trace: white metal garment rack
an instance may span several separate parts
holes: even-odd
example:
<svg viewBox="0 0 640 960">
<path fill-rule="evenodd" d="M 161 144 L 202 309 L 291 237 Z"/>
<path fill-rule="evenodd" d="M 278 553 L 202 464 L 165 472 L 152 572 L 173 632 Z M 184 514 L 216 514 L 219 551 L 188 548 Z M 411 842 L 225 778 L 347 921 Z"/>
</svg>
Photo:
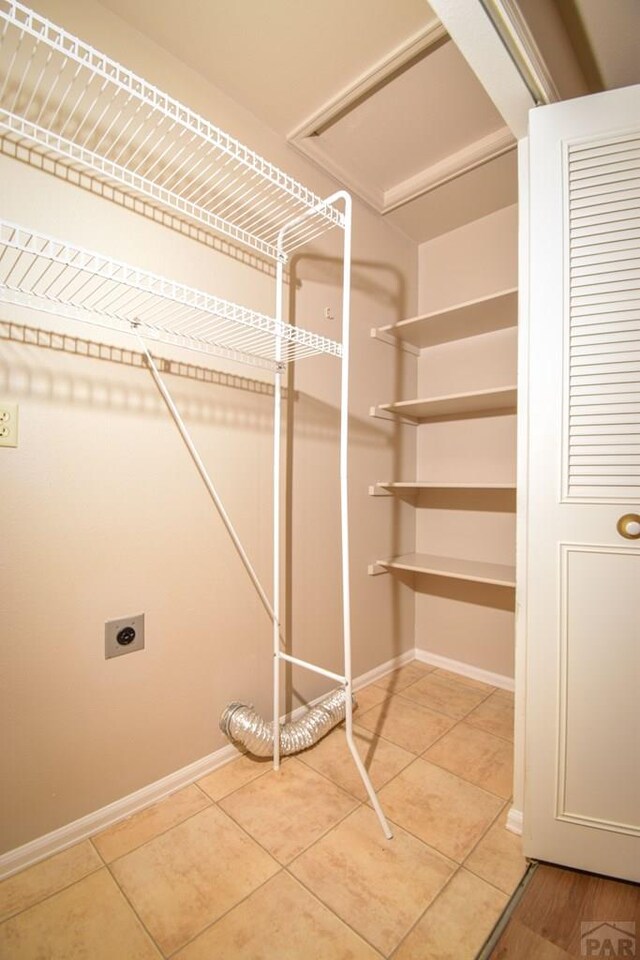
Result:
<svg viewBox="0 0 640 960">
<path fill-rule="evenodd" d="M 280 726 L 280 674 L 283 660 L 339 682 L 346 691 L 346 740 L 385 835 L 392 835 L 353 739 L 348 506 L 348 422 L 351 234 L 351 197 L 343 190 L 323 199 L 153 85 L 14 0 L 0 0 L 0 137 L 18 154 L 25 148 L 46 166 L 51 160 L 117 191 L 134 203 L 150 204 L 204 231 L 221 234 L 273 260 L 276 266 L 275 317 L 270 317 L 168 279 L 6 221 L 0 221 L 0 300 L 133 334 L 140 343 L 153 376 L 273 625 L 273 732 Z M 340 674 L 286 653 L 282 648 L 280 609 L 280 456 L 282 375 L 288 362 L 322 352 L 341 360 L 340 478 L 344 670 Z M 160 342 L 273 370 L 274 377 L 273 494 L 273 599 L 263 588 L 146 343 Z M 290 325 L 283 321 L 284 267 L 292 252 L 332 228 L 343 230 L 342 338 L 340 343 Z M 279 737 L 274 736 L 274 768 L 280 766 Z"/>
</svg>

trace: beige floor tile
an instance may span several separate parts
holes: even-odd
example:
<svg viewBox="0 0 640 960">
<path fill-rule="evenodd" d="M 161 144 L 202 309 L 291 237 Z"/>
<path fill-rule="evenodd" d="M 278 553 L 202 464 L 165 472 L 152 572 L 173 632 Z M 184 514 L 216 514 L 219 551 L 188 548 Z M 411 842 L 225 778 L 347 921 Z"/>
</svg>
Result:
<svg viewBox="0 0 640 960">
<path fill-rule="evenodd" d="M 360 715 L 368 710 L 372 707 L 382 702 L 388 695 L 387 691 L 383 688 L 372 684 L 358 690 L 355 694 L 357 703 L 357 707 L 354 713 L 354 718 L 357 719 Z"/>
<path fill-rule="evenodd" d="M 466 717 L 467 722 L 486 731 L 509 740 L 513 740 L 514 706 L 513 694 L 506 691 L 498 690 L 492 694 Z"/>
<path fill-rule="evenodd" d="M 422 759 L 417 759 L 380 791 L 379 799 L 388 817 L 442 853 L 458 862 L 463 860 L 493 821 L 503 804 L 502 800 L 440 768 Z"/>
<path fill-rule="evenodd" d="M 174 960 L 271 960 L 379 960 L 380 955 L 362 940 L 291 877 L 283 871 L 250 896 L 176 955 Z"/>
<path fill-rule="evenodd" d="M 505 828 L 506 812 L 495 823 L 481 840 L 465 862 L 465 867 L 473 873 L 509 894 L 515 890 L 527 867 L 527 862 L 522 853 L 522 839 Z"/>
<path fill-rule="evenodd" d="M 438 676 L 444 679 L 448 679 L 472 688 L 483 691 L 488 694 L 496 689 L 495 687 L 477 679 L 469 677 L 441 668 L 434 669 L 434 676 Z"/>
<path fill-rule="evenodd" d="M 347 744 L 344 728 L 341 726 L 322 739 L 312 748 L 299 754 L 299 759 L 330 779 L 340 787 L 361 800 L 367 800 L 366 791 Z M 414 759 L 414 755 L 394 744 L 375 737 L 370 731 L 354 726 L 354 739 L 361 758 L 368 772 L 375 789 L 382 787 Z"/>
<path fill-rule="evenodd" d="M 402 690 L 401 695 L 421 705 L 439 712 L 459 720 L 480 704 L 487 697 L 487 690 L 477 689 L 450 677 L 438 676 L 434 672 Z"/>
<path fill-rule="evenodd" d="M 0 957 L 4 960 L 115 960 L 120 957 L 129 960 L 157 960 L 161 956 L 107 870 L 103 868 L 0 925 Z"/>
<path fill-rule="evenodd" d="M 357 805 L 358 801 L 299 760 L 292 758 L 277 771 L 272 771 L 246 785 L 220 801 L 220 805 L 229 814 L 281 863 L 286 864 L 338 822 Z"/>
<path fill-rule="evenodd" d="M 250 755 L 242 755 L 197 781 L 199 786 L 213 801 L 218 801 L 230 793 L 267 772 L 271 769 L 272 763 L 271 758 L 257 758 Z"/>
<path fill-rule="evenodd" d="M 463 722 L 459 723 L 424 754 L 425 759 L 442 767 L 470 782 L 505 799 L 509 798 L 513 791 L 513 746 L 508 741 Z"/>
<path fill-rule="evenodd" d="M 204 810 L 113 863 L 111 868 L 126 895 L 165 954 L 177 950 L 278 871 L 278 864 L 213 804 Z"/>
<path fill-rule="evenodd" d="M 394 960 L 473 960 L 476 956 L 508 902 L 508 898 L 493 887 L 461 869 L 428 910 L 394 955 Z"/>
<path fill-rule="evenodd" d="M 181 822 L 209 805 L 210 801 L 195 785 L 190 785 L 167 798 L 124 820 L 92 838 L 94 844 L 102 857 L 108 863 L 138 847 L 149 840 Z"/>
<path fill-rule="evenodd" d="M 386 956 L 393 950 L 452 875 L 457 866 L 395 825 L 394 838 L 390 842 L 383 836 L 377 818 L 371 808 L 361 807 L 293 862 L 289 869 L 330 908 Z"/>
<path fill-rule="evenodd" d="M 358 717 L 358 725 L 385 739 L 389 740 L 414 754 L 420 754 L 451 728 L 455 722 L 441 713 L 437 713 L 407 699 L 402 696 L 392 696 L 385 701 Z"/>
<path fill-rule="evenodd" d="M 87 840 L 57 854 L 0 882 L 0 922 L 79 880 L 103 866 L 102 862 L 89 841 Z"/>
<path fill-rule="evenodd" d="M 425 676 L 433 671 L 434 667 L 417 661 L 412 661 L 373 682 L 375 685 L 391 694 L 396 693 Z"/>
</svg>

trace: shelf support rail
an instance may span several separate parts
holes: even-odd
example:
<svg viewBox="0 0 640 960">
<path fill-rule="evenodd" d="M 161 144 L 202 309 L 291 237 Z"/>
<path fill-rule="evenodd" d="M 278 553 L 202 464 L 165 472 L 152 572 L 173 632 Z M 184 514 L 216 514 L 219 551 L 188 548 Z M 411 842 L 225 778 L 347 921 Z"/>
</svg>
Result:
<svg viewBox="0 0 640 960">
<path fill-rule="evenodd" d="M 366 768 L 358 752 L 353 735 L 353 723 L 350 590 L 349 549 L 348 468 L 350 307 L 351 303 L 351 253 L 352 199 L 348 192 L 341 189 L 323 200 L 327 206 L 339 201 L 344 201 L 343 279 L 342 292 L 342 356 L 340 410 L 340 495 L 344 668 L 344 677 L 284 653 L 280 648 L 279 631 L 277 642 L 274 622 L 274 766 L 277 766 L 276 755 L 279 725 L 279 678 L 281 661 L 290 662 L 305 669 L 325 675 L 339 681 L 345 687 L 345 729 L 347 744 L 359 774 L 386 838 L 391 840 L 393 835 L 380 804 Z M 282 263 L 278 262 L 278 283 L 276 297 L 276 320 L 282 320 L 282 281 Z M 278 250 L 284 249 L 284 236 L 291 229 L 298 226 L 310 212 L 296 218 L 282 228 L 278 237 Z M 275 549 L 276 538 L 274 529 L 274 565 L 279 563 L 279 556 Z M 275 491 L 275 468 L 274 464 L 274 497 L 279 496 Z M 274 585 L 276 581 L 276 572 L 274 568 Z M 274 500 L 274 517 L 276 513 Z"/>
</svg>

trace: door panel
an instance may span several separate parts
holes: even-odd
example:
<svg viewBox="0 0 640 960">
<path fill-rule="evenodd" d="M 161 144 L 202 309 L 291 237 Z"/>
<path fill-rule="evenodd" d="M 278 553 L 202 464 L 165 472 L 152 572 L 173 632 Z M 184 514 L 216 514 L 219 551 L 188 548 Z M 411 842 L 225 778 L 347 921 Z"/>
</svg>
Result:
<svg viewBox="0 0 640 960">
<path fill-rule="evenodd" d="M 636 597 L 640 592 L 640 541 L 624 540 L 615 528 L 620 515 L 640 511 L 640 86 L 539 108 L 531 112 L 529 190 L 529 388 L 526 580 L 518 585 L 526 600 L 527 668 L 524 835 L 527 856 L 640 881 L 640 709 L 640 631 Z"/>
<path fill-rule="evenodd" d="M 637 761 L 640 754 L 637 727 L 629 713 L 636 710 L 640 641 L 640 621 L 637 614 L 637 593 L 640 582 L 640 555 L 633 555 L 628 551 L 585 546 L 561 545 L 561 582 L 560 715 L 564 720 L 559 739 L 558 818 L 640 835 L 640 766 Z M 621 664 L 612 653 L 618 637 L 632 637 L 631 660 Z M 614 592 L 609 588 L 612 577 L 616 585 Z"/>
</svg>

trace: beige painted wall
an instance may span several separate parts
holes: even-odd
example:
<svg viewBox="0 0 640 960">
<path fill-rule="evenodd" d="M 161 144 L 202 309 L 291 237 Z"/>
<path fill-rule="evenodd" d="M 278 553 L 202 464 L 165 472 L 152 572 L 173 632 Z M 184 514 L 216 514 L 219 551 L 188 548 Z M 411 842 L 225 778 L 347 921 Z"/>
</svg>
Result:
<svg viewBox="0 0 640 960">
<path fill-rule="evenodd" d="M 1 451 L 2 676 L 1 725 L 4 735 L 0 852 L 9 850 L 88 813 L 218 749 L 224 741 L 216 722 L 228 700 L 247 699 L 266 715 L 270 708 L 271 627 L 148 373 L 135 365 L 85 357 L 81 342 L 60 352 L 10 341 L 0 341 L 0 392 L 20 404 L 20 447 Z M 370 340 L 369 329 L 416 312 L 416 247 L 363 207 L 355 205 L 350 474 L 353 597 L 354 673 L 359 675 L 414 645 L 414 593 L 394 578 L 368 578 L 366 568 L 372 557 L 414 549 L 414 509 L 400 502 L 388 513 L 366 492 L 379 477 L 415 474 L 414 430 L 368 417 L 368 408 L 382 397 L 415 393 L 415 364 L 409 356 Z M 287 611 L 294 654 L 341 668 L 338 481 L 338 363 L 323 357 L 299 363 L 294 374 L 286 455 L 288 491 L 284 499 L 291 538 Z M 0 156 L 0 204 L 4 216 L 271 313 L 274 281 L 269 269 L 221 243 L 211 248 L 15 160 Z M 202 383 L 191 377 L 166 377 L 266 589 L 271 583 L 271 395 L 251 370 L 212 362 L 215 383 Z M 322 194 L 336 187 L 238 106 L 93 2 L 43 1 L 36 8 L 179 97 Z M 292 320 L 338 337 L 338 323 L 321 319 L 326 305 L 339 317 L 338 237 L 330 236 L 296 260 Z M 104 620 L 145 611 L 146 650 L 105 662 L 103 644 Z M 117 335 L 6 306 L 0 318 L 110 344 L 125 344 Z M 293 706 L 328 689 L 321 678 L 296 672 Z"/>
<path fill-rule="evenodd" d="M 416 646 L 421 649 L 510 677 L 513 673 L 514 595 L 509 589 L 416 576 Z M 419 250 L 420 313 L 436 310 L 512 287 L 517 284 L 517 208 L 513 205 L 422 245 Z M 515 563 L 515 495 L 511 493 L 436 493 L 422 494 L 416 510 L 416 551 L 507 564 Z M 418 426 L 418 479 L 457 482 L 515 482 L 515 415 L 443 420 Z M 423 350 L 418 363 L 418 388 L 420 397 L 484 389 L 516 383 L 516 331 L 507 329 Z"/>
</svg>

